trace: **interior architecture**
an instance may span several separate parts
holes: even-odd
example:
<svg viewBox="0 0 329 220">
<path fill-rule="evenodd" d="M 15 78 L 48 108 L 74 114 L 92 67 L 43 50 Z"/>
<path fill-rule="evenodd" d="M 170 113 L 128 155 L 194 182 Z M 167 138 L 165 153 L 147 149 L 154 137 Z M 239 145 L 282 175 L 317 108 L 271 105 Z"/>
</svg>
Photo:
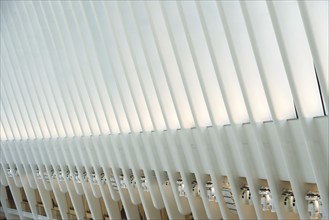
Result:
<svg viewBox="0 0 329 220">
<path fill-rule="evenodd" d="M 0 100 L 1 104 L 0 133 L 0 219 L 181 219 L 329 219 L 329 152 L 328 133 L 329 89 L 328 56 L 329 0 L 262 0 L 156 1 L 54 0 L 50 1 L 32 0 L 1 0 L 1 50 Z"/>
</svg>

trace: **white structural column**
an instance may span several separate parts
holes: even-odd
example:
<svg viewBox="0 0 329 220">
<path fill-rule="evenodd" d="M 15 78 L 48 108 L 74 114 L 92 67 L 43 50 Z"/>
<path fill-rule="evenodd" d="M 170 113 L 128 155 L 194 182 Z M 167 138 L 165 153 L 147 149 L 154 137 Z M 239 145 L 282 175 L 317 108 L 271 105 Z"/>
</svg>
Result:
<svg viewBox="0 0 329 220">
<path fill-rule="evenodd" d="M 293 2 L 287 5 L 280 3 L 273 4 L 268 2 L 269 10 L 271 14 L 273 24 L 283 58 L 292 93 L 296 101 L 296 107 L 302 118 L 299 122 L 303 133 L 302 137 L 311 163 L 313 173 L 318 183 L 318 188 L 322 198 L 324 207 L 328 207 L 328 181 L 323 174 L 323 167 L 326 165 L 325 158 L 320 158 L 322 154 L 321 150 L 315 144 L 313 137 L 311 136 L 314 122 L 310 119 L 307 119 L 311 116 L 322 115 L 321 110 L 317 107 L 321 106 L 320 94 L 316 93 L 317 89 L 316 80 L 313 72 L 313 77 L 311 77 L 313 63 L 308 59 L 306 63 L 306 57 L 311 55 L 310 49 L 308 46 L 304 28 L 299 12 L 297 2 Z M 300 45 L 291 38 L 294 36 L 288 35 L 287 36 L 289 22 L 294 22 L 296 24 L 294 34 L 299 34 Z M 307 82 L 311 82 L 308 84 L 310 93 L 304 94 L 307 95 L 313 96 L 311 103 L 306 103 L 302 91 L 305 92 L 305 87 L 300 87 Z M 289 16 L 288 23 L 282 23 L 281 19 L 286 16 Z M 324 214 L 328 217 L 328 210 L 324 209 Z M 304 68 L 300 66 L 301 62 L 306 67 Z M 299 72 L 303 69 L 304 72 Z"/>
<path fill-rule="evenodd" d="M 325 105 L 327 114 L 329 110 L 329 84 L 328 71 L 329 73 L 328 64 L 329 59 L 328 54 L 328 50 L 324 50 L 324 48 L 328 48 L 328 38 L 329 34 L 328 29 L 328 22 L 329 18 L 328 11 L 328 1 L 321 1 L 317 2 L 307 1 L 298 1 L 298 4 L 308 40 L 314 62 L 315 67 L 319 78 L 319 83 L 321 87 L 321 91 Z"/>
<path fill-rule="evenodd" d="M 274 32 L 271 27 L 272 26 L 265 27 L 265 24 L 269 24 L 270 20 L 269 17 L 260 20 L 259 16 L 261 15 L 254 11 L 257 9 L 261 12 L 268 14 L 265 2 L 257 2 L 259 3 L 249 4 L 241 3 L 242 10 L 243 10 L 251 42 L 254 52 L 260 75 L 269 104 L 271 114 L 275 121 L 276 132 L 279 136 L 280 145 L 279 145 L 282 157 L 283 157 L 290 177 L 292 187 L 296 193 L 295 196 L 302 199 L 302 194 L 298 193 L 301 189 L 301 183 L 296 178 L 297 174 L 291 171 L 292 164 L 292 160 L 283 144 L 284 141 L 280 132 L 280 128 L 286 130 L 286 126 L 282 126 L 276 121 L 280 120 L 282 110 L 281 106 L 275 104 L 274 100 L 278 98 L 278 91 L 290 91 L 283 88 L 283 84 L 287 84 L 287 81 L 282 81 L 275 84 L 270 84 L 272 75 L 271 72 L 278 68 L 276 74 L 284 74 L 285 71 L 282 63 L 278 49 L 279 49 L 276 43 L 265 42 L 264 40 L 270 40 L 273 42 L 277 42 L 274 36 Z M 273 63 L 273 59 L 276 59 L 277 65 L 271 68 L 271 63 Z M 297 203 L 297 207 L 303 208 L 302 204 L 300 199 Z M 270 50 L 263 49 L 268 45 L 274 47 Z M 299 217 L 306 218 L 306 217 L 302 212 Z M 287 93 L 282 94 L 282 98 L 287 97 Z M 280 186 L 280 182 L 275 182 L 276 185 Z M 277 210 L 281 208 L 276 204 Z M 258 31 L 261 27 L 263 31 Z M 275 203 L 279 204 L 280 200 Z M 287 212 L 282 214 L 287 215 Z M 274 93 L 273 89 L 276 89 Z"/>
</svg>

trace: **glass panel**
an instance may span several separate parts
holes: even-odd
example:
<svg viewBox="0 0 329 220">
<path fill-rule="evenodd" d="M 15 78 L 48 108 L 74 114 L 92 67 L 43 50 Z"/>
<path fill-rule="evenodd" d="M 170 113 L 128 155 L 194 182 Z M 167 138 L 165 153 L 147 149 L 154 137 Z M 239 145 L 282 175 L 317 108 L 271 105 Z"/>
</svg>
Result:
<svg viewBox="0 0 329 220">
<path fill-rule="evenodd" d="M 296 118 L 293 100 L 285 69 L 272 24 L 272 23 L 267 6 L 265 1 L 251 1 L 245 3 L 247 16 L 249 16 L 252 32 L 255 38 L 254 42 L 257 46 L 259 53 L 259 57 L 263 71 L 261 74 L 264 74 L 271 98 L 272 99 L 268 101 L 273 103 L 274 110 L 276 114 L 276 118 L 280 120 Z"/>
<path fill-rule="evenodd" d="M 232 119 L 232 123 L 244 123 L 249 121 L 247 112 L 243 98 L 241 90 L 235 70 L 235 68 L 229 48 L 221 20 L 218 13 L 217 7 L 215 2 L 211 1 L 205 1 L 200 4 L 200 12 L 202 13 L 205 25 L 204 26 L 204 31 L 209 33 L 209 50 L 213 50 L 214 56 L 214 65 L 216 65 L 218 69 L 218 76 L 221 87 L 227 97 L 227 105 L 226 107 L 229 114 L 230 112 Z"/>
<path fill-rule="evenodd" d="M 292 80 L 291 84 L 295 87 L 298 100 L 296 107 L 300 117 L 311 118 L 315 116 L 323 115 L 322 105 L 315 74 L 313 60 L 307 39 L 297 2 L 293 1 L 281 2 L 273 2 L 275 13 L 277 14 L 278 24 L 281 31 L 284 45 L 286 53 L 286 57 L 290 71 L 288 74 L 291 74 Z"/>
<path fill-rule="evenodd" d="M 240 85 L 244 94 L 245 99 L 248 99 L 251 111 L 256 122 L 271 120 L 270 114 L 266 97 L 264 92 L 254 54 L 251 46 L 250 41 L 240 6 L 238 1 L 224 1 L 220 3 L 222 6 L 224 14 L 222 14 L 222 18 L 225 18 L 227 23 L 227 30 L 230 34 L 232 42 L 232 48 L 236 57 L 236 69 L 241 76 L 240 81 Z"/>
</svg>

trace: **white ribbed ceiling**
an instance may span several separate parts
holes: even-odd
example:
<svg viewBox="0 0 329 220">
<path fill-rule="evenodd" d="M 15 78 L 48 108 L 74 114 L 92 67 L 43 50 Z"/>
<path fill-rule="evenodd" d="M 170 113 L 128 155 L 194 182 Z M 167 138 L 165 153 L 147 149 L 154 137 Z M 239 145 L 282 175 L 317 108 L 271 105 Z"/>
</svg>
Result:
<svg viewBox="0 0 329 220">
<path fill-rule="evenodd" d="M 251 121 L 285 120 L 298 117 L 307 118 L 324 115 L 328 105 L 328 1 L 226 1 L 180 2 L 134 1 L 130 2 L 100 1 L 1 1 L 1 140 L 66 137 L 199 127 L 229 124 L 239 124 Z"/>
</svg>

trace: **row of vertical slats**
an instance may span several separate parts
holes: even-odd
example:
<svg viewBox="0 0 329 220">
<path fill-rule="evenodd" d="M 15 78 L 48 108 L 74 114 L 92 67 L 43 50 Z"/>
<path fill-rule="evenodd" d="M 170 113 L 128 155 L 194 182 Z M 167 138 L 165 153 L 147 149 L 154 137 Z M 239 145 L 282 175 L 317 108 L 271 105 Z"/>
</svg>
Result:
<svg viewBox="0 0 329 220">
<path fill-rule="evenodd" d="M 176 186 L 163 187 L 163 169 L 167 171 L 171 183 L 175 183 L 179 172 L 184 182 L 191 182 L 189 173 L 193 172 L 200 185 L 204 185 L 208 173 L 215 184 L 216 196 L 220 198 L 221 176 L 227 176 L 232 188 L 234 199 L 239 200 L 240 176 L 245 176 L 251 190 L 253 203 L 261 204 L 257 194 L 260 172 L 266 178 L 273 194 L 275 205 L 279 207 L 281 190 L 279 167 L 273 167 L 274 160 L 269 152 L 268 145 L 276 146 L 297 200 L 300 218 L 307 218 L 303 178 L 296 172 L 300 161 L 292 156 L 294 151 L 287 148 L 295 140 L 286 135 L 292 131 L 285 120 L 297 117 L 305 156 L 309 165 L 310 177 L 318 186 L 324 206 L 328 207 L 328 182 L 324 167 L 328 166 L 325 142 L 319 143 L 316 138 L 314 117 L 324 115 L 328 110 L 328 51 L 328 22 L 328 3 L 291 2 L 111 2 L 74 2 L 1 2 L 1 140 L 15 140 L 9 144 L 1 141 L 1 160 L 2 172 L 6 173 L 6 165 L 23 164 L 19 169 L 20 176 L 26 175 L 27 179 L 3 179 L 4 184 L 12 184 L 42 191 L 52 189 L 59 202 L 63 201 L 60 192 L 69 192 L 75 210 L 82 210 L 81 196 L 85 194 L 94 219 L 100 216 L 100 208 L 95 202 L 97 198 L 111 195 L 111 199 L 104 202 L 111 218 L 117 217 L 119 212 L 114 206 L 114 201 L 121 200 L 129 218 L 138 217 L 138 209 L 135 205 L 142 203 L 147 218 L 157 218 L 161 214 L 156 210 L 166 207 L 169 218 L 179 218 L 191 212 L 195 218 L 231 218 L 232 214 L 227 209 L 223 200 L 219 200 L 217 206 L 207 201 L 205 189 L 201 187 L 201 198 L 194 198 L 190 193 L 187 198 L 179 198 Z M 114 190 L 112 184 L 96 187 L 91 183 L 75 184 L 64 177 L 64 181 L 39 181 L 36 177 L 35 168 L 44 166 L 50 174 L 50 166 L 63 170 L 68 166 L 70 173 L 76 166 L 81 176 L 83 166 L 91 177 L 91 166 L 99 179 L 100 167 L 108 180 L 110 166 L 118 186 L 121 172 L 127 177 L 132 173 L 137 177 L 142 169 L 150 185 L 150 192 L 143 192 L 139 184 L 134 188 Z M 255 213 L 237 203 L 238 217 L 243 218 L 266 218 L 260 207 L 254 205 Z M 273 119 L 274 128 L 271 134 L 265 132 L 261 123 Z M 275 141 L 264 143 L 264 136 L 273 136 Z M 285 218 L 286 214 L 277 208 L 277 218 Z M 251 127 L 241 126 L 244 122 L 251 122 Z M 96 137 L 111 134 L 108 139 Z M 62 219 L 66 215 L 62 205 Z M 50 209 L 46 207 L 46 213 L 50 216 Z M 232 124 L 228 130 L 224 124 Z M 151 130 L 150 135 L 143 135 Z"/>
<path fill-rule="evenodd" d="M 232 214 L 220 200 L 222 198 L 219 193 L 218 198 L 220 198 L 216 203 L 208 201 L 205 195 L 201 192 L 201 198 L 193 197 L 189 190 L 191 179 L 190 173 L 193 172 L 201 188 L 209 177 L 205 176 L 208 172 L 196 167 L 200 162 L 206 164 L 203 156 L 198 153 L 191 156 L 196 166 L 189 166 L 184 160 L 179 163 L 175 162 L 172 170 L 166 170 L 169 176 L 173 175 L 171 183 L 172 189 L 168 188 L 160 181 L 161 177 L 151 183 L 155 186 L 149 188 L 151 192 L 143 192 L 137 185 L 137 194 L 133 194 L 135 189 L 129 190 L 119 188 L 119 192 L 111 191 L 116 195 L 111 195 L 108 189 L 112 187 L 111 183 L 97 186 L 90 182 L 84 182 L 76 185 L 83 188 L 81 193 L 78 188 L 74 188 L 73 181 L 69 181 L 65 176 L 64 182 L 50 179 L 50 184 L 44 181 L 39 179 L 35 176 L 36 162 L 22 162 L 17 158 L 13 158 L 10 154 L 14 155 L 18 153 L 8 149 L 15 149 L 14 145 L 16 141 L 2 142 L 2 151 L 6 156 L 1 165 L 2 171 L 8 182 L 2 184 L 12 184 L 12 187 L 22 187 L 20 181 L 26 181 L 24 172 L 21 168 L 27 165 L 30 169 L 30 175 L 36 184 L 37 188 L 40 192 L 47 191 L 59 190 L 57 193 L 68 193 L 71 197 L 74 208 L 80 217 L 84 215 L 83 207 L 81 201 L 81 196 L 85 195 L 92 215 L 96 216 L 100 215 L 100 211 L 96 201 L 99 197 L 106 198 L 104 203 L 109 202 L 109 204 L 106 208 L 110 216 L 117 216 L 119 212 L 115 207 L 115 203 L 120 197 L 126 210 L 127 216 L 135 216 L 139 213 L 136 205 L 142 204 L 148 218 L 161 215 L 157 209 L 166 208 L 168 215 L 173 215 L 174 211 L 172 205 L 182 206 L 182 210 L 177 210 L 175 216 L 179 218 L 191 212 L 195 218 L 202 218 L 206 217 L 211 218 L 219 214 L 222 218 L 254 218 L 258 217 L 253 211 L 257 204 L 259 198 L 256 193 L 256 199 L 253 199 L 253 206 L 246 206 L 241 203 L 240 196 L 239 187 L 246 183 L 250 184 L 247 176 L 246 181 L 241 180 L 238 175 L 230 181 L 232 189 L 237 184 L 237 191 L 232 190 L 236 195 L 237 200 L 236 204 L 241 206 L 240 212 L 238 216 Z M 276 186 L 279 190 L 277 197 L 273 196 L 275 203 L 279 208 L 276 209 L 276 213 L 268 214 L 270 213 L 260 211 L 262 218 L 273 218 L 277 217 L 281 214 L 284 219 L 291 215 L 286 212 L 282 206 L 282 202 L 280 193 L 283 188 L 289 187 L 276 175 L 273 182 L 266 176 L 259 175 L 256 171 L 255 183 L 256 187 L 260 185 L 269 185 L 272 189 Z M 300 218 L 309 218 L 307 211 L 307 205 L 304 197 L 308 190 L 317 190 L 316 187 L 309 187 L 304 184 L 308 182 L 318 183 L 314 177 L 309 180 L 299 179 L 296 186 L 292 181 L 289 173 L 288 178 L 295 194 Z M 287 132 L 291 133 L 291 138 L 284 138 L 284 143 L 295 152 L 287 152 L 291 155 L 299 155 L 301 151 L 305 151 L 307 146 L 300 143 L 298 136 L 304 132 L 300 129 L 298 121 L 292 121 L 287 124 Z M 101 136 L 97 137 L 93 137 L 84 145 L 91 149 L 97 148 L 94 143 L 104 140 L 105 145 L 100 148 L 107 156 L 107 161 L 113 161 L 114 157 L 129 158 L 132 156 L 130 152 L 122 153 L 119 156 L 113 148 L 115 146 L 105 140 L 117 138 L 113 136 Z M 156 200 L 149 195 L 153 193 L 158 195 L 160 200 L 165 200 L 164 195 L 168 196 L 168 192 L 178 195 L 177 186 L 174 181 L 178 178 L 177 171 L 180 171 L 180 176 L 184 177 L 186 189 L 189 198 L 179 197 L 175 200 L 170 200 L 170 206 L 166 201 L 160 207 Z M 203 147 L 198 140 L 194 140 L 190 139 L 189 144 L 182 142 L 183 147 L 179 145 L 172 147 L 166 146 L 170 154 L 175 153 L 174 149 L 183 148 L 177 152 L 181 154 L 191 155 L 186 151 L 203 152 Z M 73 144 L 72 140 L 68 139 L 59 139 L 52 145 L 47 145 L 47 139 L 40 143 L 39 151 L 58 149 L 60 142 L 66 142 L 67 146 L 71 147 L 77 151 L 83 150 L 83 143 L 79 141 L 78 149 Z M 117 165 L 103 166 L 89 164 L 86 161 L 85 169 L 101 169 L 106 172 L 110 172 L 110 167 L 119 186 L 119 176 L 121 171 L 120 167 L 123 163 Z M 219 168 L 213 167 L 214 171 L 210 171 L 210 177 L 215 176 L 218 181 L 218 190 L 220 190 L 223 183 L 222 175 L 233 175 L 224 170 L 222 173 Z M 176 141 L 183 141 L 182 136 L 197 136 L 199 131 L 192 129 L 193 130 L 179 131 L 174 134 Z M 262 143 L 269 143 L 268 135 L 272 135 L 276 125 L 272 125 L 262 125 L 262 129 L 266 130 Z M 224 150 L 225 154 L 232 159 L 229 165 L 240 166 L 239 162 L 240 156 L 228 151 Z M 13 170 L 16 165 L 20 176 L 12 178 L 7 177 L 6 169 L 8 163 Z M 22 148 L 27 150 L 27 152 L 33 152 L 34 142 L 40 142 L 39 141 L 23 141 Z M 53 155 L 57 155 L 56 158 L 71 157 L 75 157 L 74 152 L 65 152 L 53 151 Z M 203 140 L 208 143 L 209 147 L 213 150 L 219 146 L 211 139 L 210 141 L 206 136 L 202 136 Z M 315 129 L 326 129 L 325 125 L 328 118 L 323 118 L 320 124 L 318 120 L 315 124 Z M 54 168 L 63 167 L 69 163 L 66 160 L 62 161 L 58 160 L 51 164 Z M 300 165 L 296 164 L 290 165 L 290 169 L 294 172 L 299 172 L 299 176 L 304 176 L 299 170 Z M 253 129 L 250 124 L 249 126 L 242 126 L 247 136 L 253 134 Z M 243 144 L 246 149 L 244 152 L 251 150 L 254 141 L 252 139 Z M 44 204 L 49 204 L 46 210 L 50 210 L 49 198 L 45 196 L 47 194 L 40 194 Z M 319 141 L 328 144 L 325 136 L 321 135 L 314 138 L 320 138 Z M 95 190 L 102 191 L 101 186 L 106 194 L 95 195 Z M 155 188 L 165 189 L 167 193 L 162 195 Z M 226 132 L 234 134 L 233 128 L 225 127 Z M 152 150 L 155 155 L 160 155 L 161 151 L 157 148 Z M 85 161 L 77 157 L 74 165 Z M 265 145 L 267 151 L 272 151 L 277 149 Z M 157 175 L 163 175 L 163 169 L 154 172 Z M 23 185 L 27 192 L 33 188 L 27 185 Z M 208 128 L 208 132 L 214 132 L 217 136 L 215 128 Z M 105 159 L 96 155 L 94 159 L 99 161 Z M 233 142 L 224 146 L 228 147 L 235 147 Z M 250 163 L 251 169 L 255 170 L 257 169 L 254 164 Z M 278 172 L 276 167 L 271 168 L 274 174 Z M 140 170 L 142 167 L 136 164 L 134 169 Z M 307 172 L 312 172 L 312 168 L 306 166 Z M 219 155 L 215 155 L 214 160 L 220 160 Z M 267 183 L 258 179 L 267 178 Z M 129 166 L 125 166 L 129 175 Z M 63 187 L 59 189 L 59 184 L 64 184 Z M 144 148 L 144 145 L 139 145 L 138 148 Z M 137 202 L 135 198 L 142 198 Z M 243 171 L 241 177 L 246 175 Z M 92 154 L 86 153 L 85 157 Z M 140 134 L 145 137 L 148 134 Z M 146 156 L 142 159 L 148 160 Z M 51 175 L 48 168 L 48 175 Z M 143 170 L 145 174 L 148 170 Z M 138 181 L 139 176 L 135 176 Z M 215 182 L 215 178 L 210 179 Z M 62 211 L 66 212 L 65 207 Z M 258 164 L 262 162 L 259 159 Z M 182 165 L 185 169 L 180 168 Z M 153 173 L 151 178 L 154 178 Z"/>
<path fill-rule="evenodd" d="M 272 4 L 260 1 L 251 3 L 229 2 L 218 3 L 212 2 L 171 2 L 167 3 L 151 2 L 2 2 L 1 60 L 3 108 L 13 107 L 8 120 L 16 120 L 19 126 L 13 126 L 13 133 L 3 134 L 2 139 L 19 139 L 78 136 L 93 134 L 118 133 L 197 127 L 205 127 L 214 123 L 220 125 L 231 123 L 239 124 L 250 121 L 284 120 L 296 117 L 295 106 L 299 115 L 306 118 L 323 115 L 327 105 L 328 90 L 327 79 L 327 43 L 324 39 L 327 34 L 325 3 L 276 2 Z M 270 110 L 271 105 L 277 109 L 275 120 Z M 252 118 L 247 109 L 247 101 L 254 114 Z M 4 121 L 1 126 L 9 126 Z M 233 122 L 228 117 L 231 113 Z"/>
</svg>

